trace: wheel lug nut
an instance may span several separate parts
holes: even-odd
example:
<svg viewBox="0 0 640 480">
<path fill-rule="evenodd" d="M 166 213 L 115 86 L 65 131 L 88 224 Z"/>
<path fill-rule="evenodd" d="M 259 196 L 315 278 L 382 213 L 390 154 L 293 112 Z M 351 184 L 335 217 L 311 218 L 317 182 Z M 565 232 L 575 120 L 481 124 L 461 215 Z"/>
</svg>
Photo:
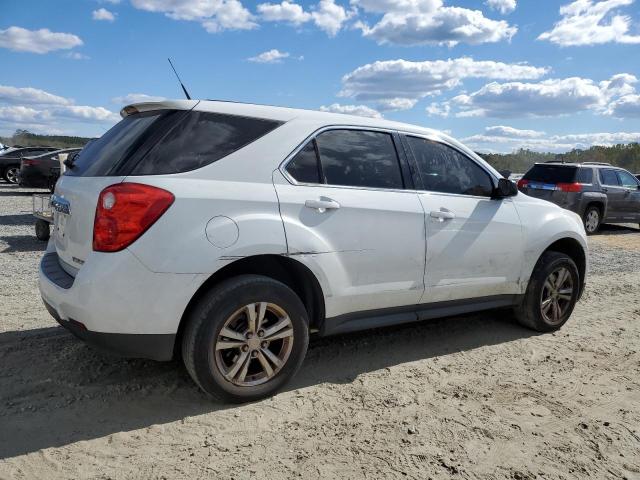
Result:
<svg viewBox="0 0 640 480">
<path fill-rule="evenodd" d="M 249 350 L 249 346 L 247 345 L 243 345 L 242 347 L 242 351 L 245 352 L 247 352 Z"/>
<path fill-rule="evenodd" d="M 254 358 L 257 357 L 258 353 L 255 349 L 254 351 L 251 352 L 251 356 Z"/>
<path fill-rule="evenodd" d="M 251 339 L 253 336 L 254 335 L 250 332 L 249 331 L 246 335 L 247 340 L 248 339 Z"/>
<path fill-rule="evenodd" d="M 259 338 L 260 337 L 263 337 L 265 334 L 264 330 L 260 330 L 258 333 Z"/>
<path fill-rule="evenodd" d="M 268 342 L 264 341 L 262 342 L 261 343 L 261 348 L 267 348 L 268 344 Z"/>
</svg>

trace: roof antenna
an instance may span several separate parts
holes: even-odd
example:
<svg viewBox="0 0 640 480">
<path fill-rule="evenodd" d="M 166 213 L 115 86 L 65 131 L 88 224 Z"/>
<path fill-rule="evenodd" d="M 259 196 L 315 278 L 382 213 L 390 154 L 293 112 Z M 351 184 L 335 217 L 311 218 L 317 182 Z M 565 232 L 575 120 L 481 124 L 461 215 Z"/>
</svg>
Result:
<svg viewBox="0 0 640 480">
<path fill-rule="evenodd" d="M 172 62 L 170 58 L 168 58 L 168 60 L 180 84 L 185 95 L 188 100 L 191 100 L 191 98 L 187 90 L 181 80 L 175 68 L 174 67 Z"/>
</svg>

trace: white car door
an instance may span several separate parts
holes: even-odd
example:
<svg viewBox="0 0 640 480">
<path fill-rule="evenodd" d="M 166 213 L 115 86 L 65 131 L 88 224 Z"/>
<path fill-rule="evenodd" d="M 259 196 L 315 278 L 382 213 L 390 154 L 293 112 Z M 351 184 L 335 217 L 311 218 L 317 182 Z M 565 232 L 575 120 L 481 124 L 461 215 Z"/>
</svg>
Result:
<svg viewBox="0 0 640 480">
<path fill-rule="evenodd" d="M 283 168 L 273 173 L 287 240 L 289 255 L 306 264 L 324 282 L 327 318 L 350 313 L 418 303 L 424 291 L 423 279 L 425 256 L 424 213 L 416 191 L 406 190 L 393 135 L 388 132 L 342 128 L 323 131 L 299 150 Z"/>
<path fill-rule="evenodd" d="M 425 294 L 420 302 L 425 303 L 517 294 L 521 292 L 519 279 L 523 253 L 522 228 L 514 203 L 510 198 L 498 199 L 491 198 L 494 186 L 492 178 L 488 171 L 477 162 L 449 145 L 425 138 L 406 136 L 406 141 L 415 161 L 422 185 L 419 195 L 425 211 L 427 253 L 425 275 Z"/>
</svg>

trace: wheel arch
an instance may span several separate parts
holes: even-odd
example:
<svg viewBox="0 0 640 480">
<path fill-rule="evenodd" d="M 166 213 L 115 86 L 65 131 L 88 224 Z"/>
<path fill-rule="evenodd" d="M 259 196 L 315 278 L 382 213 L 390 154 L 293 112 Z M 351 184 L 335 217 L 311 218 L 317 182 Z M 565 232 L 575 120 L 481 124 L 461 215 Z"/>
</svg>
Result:
<svg viewBox="0 0 640 480">
<path fill-rule="evenodd" d="M 301 262 L 284 255 L 266 254 L 246 257 L 233 261 L 210 276 L 197 290 L 187 305 L 179 323 L 175 345 L 179 346 L 182 335 L 189 316 L 192 310 L 198 303 L 214 286 L 227 279 L 244 274 L 262 275 L 279 281 L 290 287 L 300 298 L 308 312 L 310 323 L 310 329 L 319 329 L 325 317 L 325 306 L 323 290 L 318 280 L 311 270 Z"/>
</svg>

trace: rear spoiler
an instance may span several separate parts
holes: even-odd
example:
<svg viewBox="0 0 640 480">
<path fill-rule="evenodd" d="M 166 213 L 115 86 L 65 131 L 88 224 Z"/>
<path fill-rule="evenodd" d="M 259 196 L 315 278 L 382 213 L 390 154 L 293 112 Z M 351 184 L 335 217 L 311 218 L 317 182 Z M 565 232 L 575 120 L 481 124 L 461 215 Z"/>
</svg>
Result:
<svg viewBox="0 0 640 480">
<path fill-rule="evenodd" d="M 120 111 L 121 118 L 124 118 L 132 114 L 148 111 L 164 109 L 181 110 L 191 110 L 201 101 L 197 100 L 165 100 L 167 101 L 137 103 L 125 106 Z"/>
</svg>

